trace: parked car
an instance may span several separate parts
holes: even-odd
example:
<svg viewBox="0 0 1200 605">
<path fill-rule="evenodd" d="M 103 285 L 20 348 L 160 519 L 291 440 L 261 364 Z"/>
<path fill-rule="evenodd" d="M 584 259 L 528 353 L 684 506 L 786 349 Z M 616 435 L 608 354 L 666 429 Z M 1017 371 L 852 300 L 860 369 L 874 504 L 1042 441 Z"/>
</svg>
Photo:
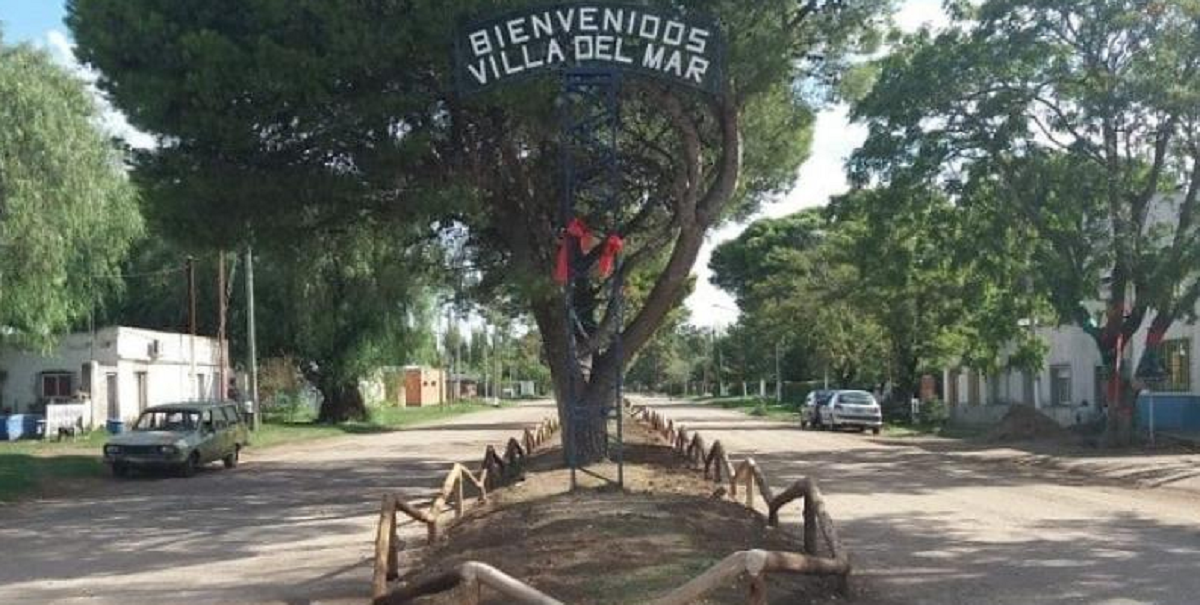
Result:
<svg viewBox="0 0 1200 605">
<path fill-rule="evenodd" d="M 833 393 L 825 405 L 816 406 L 817 416 L 816 426 L 834 430 L 845 427 L 856 427 L 865 430 L 870 429 L 873 434 L 879 434 L 882 426 L 882 415 L 880 406 L 872 394 L 866 391 L 854 390 L 840 390 Z"/>
<path fill-rule="evenodd" d="M 241 449 L 248 443 L 248 431 L 236 404 L 224 402 L 188 402 L 155 406 L 144 410 L 130 431 L 113 437 L 104 446 L 104 460 L 115 476 L 124 477 L 133 469 L 175 469 L 185 476 L 191 476 L 203 465 L 219 460 L 229 469 L 238 464 Z"/>
<path fill-rule="evenodd" d="M 800 411 L 801 421 L 801 428 L 808 428 L 818 425 L 818 407 L 828 404 L 829 400 L 835 392 L 834 390 L 822 389 L 818 389 L 809 392 Z"/>
</svg>

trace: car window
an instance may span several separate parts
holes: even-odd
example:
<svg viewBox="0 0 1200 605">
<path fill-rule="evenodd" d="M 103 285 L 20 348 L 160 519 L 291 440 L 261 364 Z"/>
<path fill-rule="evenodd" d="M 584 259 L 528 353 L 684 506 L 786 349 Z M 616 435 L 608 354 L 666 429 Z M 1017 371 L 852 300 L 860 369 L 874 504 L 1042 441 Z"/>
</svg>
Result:
<svg viewBox="0 0 1200 605">
<path fill-rule="evenodd" d="M 170 411 L 148 411 L 143 413 L 134 425 L 134 430 L 145 431 L 192 431 L 197 426 L 198 414 L 191 411 L 184 411 L 172 410 Z"/>
<path fill-rule="evenodd" d="M 227 420 L 231 426 L 238 424 L 241 420 L 235 408 L 231 406 L 226 406 L 221 408 Z"/>
<path fill-rule="evenodd" d="M 839 403 L 844 403 L 854 405 L 869 405 L 874 403 L 873 397 L 870 394 L 862 392 L 847 392 L 839 395 Z"/>
</svg>

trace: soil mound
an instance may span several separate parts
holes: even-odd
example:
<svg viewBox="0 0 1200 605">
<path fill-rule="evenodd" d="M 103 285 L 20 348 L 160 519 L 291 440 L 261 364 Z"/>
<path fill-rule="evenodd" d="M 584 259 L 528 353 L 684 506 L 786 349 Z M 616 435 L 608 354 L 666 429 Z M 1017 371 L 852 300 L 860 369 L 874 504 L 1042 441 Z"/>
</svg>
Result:
<svg viewBox="0 0 1200 605">
<path fill-rule="evenodd" d="M 730 500 L 713 498 L 714 484 L 684 467 L 676 454 L 639 426 L 626 427 L 625 490 L 618 490 L 601 478 L 616 478 L 616 465 L 598 464 L 579 474 L 580 490 L 569 492 L 569 471 L 560 467 L 561 451 L 547 451 L 530 461 L 524 480 L 494 493 L 486 504 L 473 508 L 449 529 L 446 540 L 422 553 L 417 562 L 401 566 L 417 570 L 408 579 L 431 577 L 471 560 L 487 563 L 568 604 L 642 604 L 685 583 L 733 552 L 753 548 L 802 552 L 802 543 L 791 533 L 767 527 L 763 517 Z M 775 573 L 768 581 L 769 602 L 837 602 L 828 580 Z M 698 603 L 745 603 L 749 587 L 744 578 Z M 463 602 L 458 590 L 412 601 L 420 605 L 446 605 Z M 498 605 L 507 601 L 490 590 L 484 590 L 480 603 Z"/>
<path fill-rule="evenodd" d="M 1023 405 L 1013 405 L 996 426 L 988 432 L 986 436 L 987 440 L 994 442 L 1009 442 L 1043 440 L 1059 440 L 1069 438 L 1071 434 L 1056 422 L 1031 406 Z"/>
</svg>

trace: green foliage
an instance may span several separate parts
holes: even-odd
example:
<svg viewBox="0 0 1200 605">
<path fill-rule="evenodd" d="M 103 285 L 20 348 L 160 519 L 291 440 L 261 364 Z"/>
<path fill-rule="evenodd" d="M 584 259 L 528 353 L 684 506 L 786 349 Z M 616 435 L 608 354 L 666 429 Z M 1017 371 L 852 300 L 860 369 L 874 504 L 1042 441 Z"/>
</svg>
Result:
<svg viewBox="0 0 1200 605">
<path fill-rule="evenodd" d="M 49 346 L 56 334 L 67 330 L 121 284 L 98 277 L 115 272 L 133 240 L 142 232 L 134 189 L 124 171 L 122 154 L 97 126 L 99 115 L 85 84 L 62 67 L 55 65 L 46 53 L 28 46 L 0 47 L 0 340 L 37 348 Z"/>
<path fill-rule="evenodd" d="M 945 424 L 949 419 L 949 409 L 945 402 L 939 399 L 935 399 L 929 401 L 921 402 L 919 410 L 919 423 L 925 426 L 939 427 Z"/>
<path fill-rule="evenodd" d="M 881 76 L 873 91 L 854 107 L 854 116 L 870 125 L 871 136 L 852 162 L 857 180 L 899 184 L 926 183 L 953 197 L 964 214 L 963 252 L 985 278 L 973 286 L 982 316 L 992 319 L 974 325 L 977 346 L 967 360 L 981 367 L 995 367 L 1017 320 L 1049 316 L 1051 322 L 1073 323 L 1092 335 L 1107 363 L 1114 363 L 1122 347 L 1154 311 L 1151 332 L 1165 331 L 1175 319 L 1193 315 L 1200 292 L 1200 240 L 1195 219 L 1200 177 L 1196 144 L 1200 93 L 1200 5 L 1193 1 L 1125 0 L 989 0 L 974 6 L 959 5 L 953 26 L 936 36 L 924 32 L 905 40 L 881 65 Z M 1014 362 L 1029 364 L 1039 352 L 1021 344 Z M 1101 298 L 1107 317 L 1098 320 L 1085 303 Z"/>
</svg>

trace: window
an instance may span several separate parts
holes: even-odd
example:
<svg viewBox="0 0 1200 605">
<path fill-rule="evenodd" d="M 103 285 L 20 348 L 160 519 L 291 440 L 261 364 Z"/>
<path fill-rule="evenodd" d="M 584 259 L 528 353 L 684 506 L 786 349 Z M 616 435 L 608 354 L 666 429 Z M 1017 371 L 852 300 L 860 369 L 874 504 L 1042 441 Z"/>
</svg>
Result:
<svg viewBox="0 0 1200 605">
<path fill-rule="evenodd" d="M 1181 391 L 1185 392 L 1190 390 L 1190 339 L 1183 338 L 1164 341 L 1161 346 L 1161 357 L 1166 373 L 1166 378 L 1160 390 L 1167 391 Z"/>
<path fill-rule="evenodd" d="M 206 383 L 206 374 L 196 374 L 196 399 L 205 399 L 207 394 Z"/>
<path fill-rule="evenodd" d="M 46 372 L 41 375 L 41 398 L 66 398 L 72 396 L 72 374 L 64 372 Z"/>
<path fill-rule="evenodd" d="M 1052 365 L 1050 369 L 1051 385 L 1051 405 L 1070 405 L 1072 400 L 1071 389 L 1071 366 L 1065 365 Z"/>
</svg>

